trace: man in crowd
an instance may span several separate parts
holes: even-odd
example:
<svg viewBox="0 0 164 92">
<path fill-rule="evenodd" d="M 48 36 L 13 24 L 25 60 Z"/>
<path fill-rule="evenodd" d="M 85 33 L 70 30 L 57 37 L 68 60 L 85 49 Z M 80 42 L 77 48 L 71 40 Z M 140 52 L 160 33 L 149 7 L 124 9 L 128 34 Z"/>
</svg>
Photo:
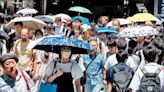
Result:
<svg viewBox="0 0 164 92">
<path fill-rule="evenodd" d="M 18 56 L 19 60 L 18 63 L 22 69 L 29 73 L 32 69 L 32 65 L 31 64 L 33 63 L 34 57 L 33 50 L 31 49 L 26 49 L 29 44 L 33 42 L 29 39 L 29 36 L 28 29 L 24 28 L 21 30 L 21 39 L 17 40 L 14 45 L 13 49 L 14 53 Z"/>
<path fill-rule="evenodd" d="M 112 28 L 113 28 L 118 32 L 120 32 L 120 21 L 116 19 L 113 19 L 112 22 Z"/>
<path fill-rule="evenodd" d="M 8 49 L 10 50 L 11 48 L 11 51 L 13 46 L 14 46 L 15 41 L 19 39 L 21 36 L 21 31 L 23 28 L 23 23 L 21 22 L 15 22 L 14 27 L 15 30 L 10 29 L 12 30 L 8 33 L 9 35 L 10 36 Z M 14 33 L 14 31 L 15 31 L 15 32 Z"/>
<path fill-rule="evenodd" d="M 20 69 L 22 68 L 17 67 L 17 64 L 18 60 L 17 56 L 13 54 L 8 53 L 6 54 L 1 57 L 0 58 L 0 65 L 1 65 L 3 69 L 3 73 L 0 77 L 0 92 L 29 92 L 29 91 L 31 92 L 35 92 L 35 86 L 33 81 L 29 76 L 27 73 L 22 70 Z"/>
<path fill-rule="evenodd" d="M 105 70 L 104 66 L 105 62 L 103 57 L 101 53 L 98 53 L 98 44 L 96 39 L 92 39 L 91 38 L 90 43 L 93 48 L 95 50 L 91 52 L 90 55 L 84 55 L 83 59 L 85 68 L 86 68 L 86 81 L 85 88 L 85 92 L 100 92 L 101 89 L 103 85 L 104 82 L 104 84 L 106 83 L 105 78 L 106 80 Z"/>
<path fill-rule="evenodd" d="M 56 17 L 55 20 L 55 26 L 53 34 L 56 35 L 63 35 L 63 33 L 65 29 L 65 28 L 62 23 L 61 17 Z"/>
<path fill-rule="evenodd" d="M 158 51 L 156 47 L 152 45 L 147 45 L 149 46 L 144 47 L 143 52 L 144 58 L 145 56 L 145 61 L 149 62 L 142 68 L 138 68 L 138 69 L 135 73 L 131 82 L 130 87 L 132 90 L 132 92 L 139 92 L 137 91 L 142 92 L 163 92 L 164 88 L 164 69 L 163 71 L 162 66 L 158 65 L 157 62 L 159 57 L 158 56 L 159 51 Z M 155 76 L 156 77 L 151 77 L 151 76 Z M 149 75 L 149 76 L 146 75 L 150 74 Z"/>
</svg>

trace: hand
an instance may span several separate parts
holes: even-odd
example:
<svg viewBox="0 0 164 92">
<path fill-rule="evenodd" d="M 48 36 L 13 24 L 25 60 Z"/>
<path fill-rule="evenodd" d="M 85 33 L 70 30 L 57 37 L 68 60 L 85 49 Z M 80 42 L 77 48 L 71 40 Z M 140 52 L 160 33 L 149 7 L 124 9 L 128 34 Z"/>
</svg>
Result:
<svg viewBox="0 0 164 92">
<path fill-rule="evenodd" d="M 34 80 L 37 80 L 38 78 L 38 74 L 34 74 L 33 77 Z"/>
<path fill-rule="evenodd" d="M 56 74 L 57 76 L 58 77 L 62 75 L 64 73 L 60 70 L 61 69 L 57 70 Z"/>
<path fill-rule="evenodd" d="M 107 82 L 104 78 L 103 80 L 103 85 L 106 86 L 107 84 Z"/>
</svg>

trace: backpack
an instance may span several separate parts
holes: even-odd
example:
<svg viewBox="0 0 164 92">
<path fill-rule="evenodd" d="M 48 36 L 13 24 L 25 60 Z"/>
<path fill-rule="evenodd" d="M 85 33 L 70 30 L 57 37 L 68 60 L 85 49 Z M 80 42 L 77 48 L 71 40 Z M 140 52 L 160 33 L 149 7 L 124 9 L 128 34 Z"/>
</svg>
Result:
<svg viewBox="0 0 164 92">
<path fill-rule="evenodd" d="M 147 69 L 143 69 L 140 71 L 142 71 L 144 75 L 141 80 L 140 82 L 139 91 L 137 92 L 160 92 L 160 88 L 161 90 L 160 85 L 160 79 L 158 75 L 161 71 L 161 69 L 159 68 L 153 73 L 149 73 L 145 70 Z"/>
<path fill-rule="evenodd" d="M 127 92 L 131 91 L 127 89 L 130 83 L 133 76 L 132 72 L 129 72 L 129 71 L 131 68 L 127 66 L 125 67 L 123 68 L 125 69 L 120 69 L 116 66 L 113 66 L 113 69 L 115 73 L 113 75 L 113 82 L 112 86 L 113 84 L 112 88 L 112 92 Z"/>
</svg>

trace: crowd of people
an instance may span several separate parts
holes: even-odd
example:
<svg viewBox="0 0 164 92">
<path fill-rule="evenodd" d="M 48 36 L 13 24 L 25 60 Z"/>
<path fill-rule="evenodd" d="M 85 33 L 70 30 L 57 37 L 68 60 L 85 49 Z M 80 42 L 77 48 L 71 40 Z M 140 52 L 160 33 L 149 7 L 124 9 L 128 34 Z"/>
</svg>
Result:
<svg viewBox="0 0 164 92">
<path fill-rule="evenodd" d="M 149 21 L 149 20 L 138 24 L 134 23 L 121 25 L 119 20 L 115 19 L 112 19 L 112 25 L 108 26 L 109 19 L 108 16 L 100 16 L 100 22 L 91 25 L 83 24 L 81 19 L 79 17 L 74 21 L 72 21 L 68 18 L 63 22 L 61 17 L 56 17 L 54 23 L 55 24 L 47 24 L 44 28 L 35 30 L 34 31 L 23 27 L 23 22 L 15 22 L 14 27 L 16 28 L 12 29 L 6 28 L 5 26 L 11 19 L 10 17 L 4 18 L 6 19 L 1 18 L 1 29 L 9 35 L 10 39 L 4 38 L 0 39 L 0 66 L 1 64 L 0 73 L 0 92 L 42 92 L 39 90 L 42 82 L 54 84 L 57 84 L 57 88 L 56 92 L 163 92 L 164 90 L 164 32 L 162 24 L 160 25 L 156 25 L 155 22 Z M 89 42 L 93 49 L 92 51 L 88 52 L 88 54 L 72 54 L 72 48 L 67 46 L 61 47 L 60 53 L 47 52 L 42 50 L 32 49 L 27 48 L 29 44 L 33 44 L 34 41 L 41 38 L 50 35 L 58 35 L 65 36 L 76 39 Z M 150 26 L 160 33 L 156 35 L 137 37 L 130 38 L 118 37 L 118 33 L 123 31 L 126 27 L 133 26 L 137 25 L 144 26 Z M 97 29 L 101 27 L 114 29 L 116 32 L 109 35 L 107 32 L 98 33 Z"/>
</svg>

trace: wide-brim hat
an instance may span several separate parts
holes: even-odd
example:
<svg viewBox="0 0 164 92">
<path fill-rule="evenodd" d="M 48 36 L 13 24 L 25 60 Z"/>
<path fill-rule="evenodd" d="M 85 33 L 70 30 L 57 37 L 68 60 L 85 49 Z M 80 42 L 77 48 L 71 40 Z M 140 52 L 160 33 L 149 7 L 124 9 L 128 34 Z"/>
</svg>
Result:
<svg viewBox="0 0 164 92">
<path fill-rule="evenodd" d="M 8 53 L 4 54 L 4 55 L 0 57 L 0 64 L 3 64 L 6 60 L 10 59 L 14 59 L 17 63 L 18 61 L 18 59 L 16 55 L 9 53 Z"/>
</svg>

